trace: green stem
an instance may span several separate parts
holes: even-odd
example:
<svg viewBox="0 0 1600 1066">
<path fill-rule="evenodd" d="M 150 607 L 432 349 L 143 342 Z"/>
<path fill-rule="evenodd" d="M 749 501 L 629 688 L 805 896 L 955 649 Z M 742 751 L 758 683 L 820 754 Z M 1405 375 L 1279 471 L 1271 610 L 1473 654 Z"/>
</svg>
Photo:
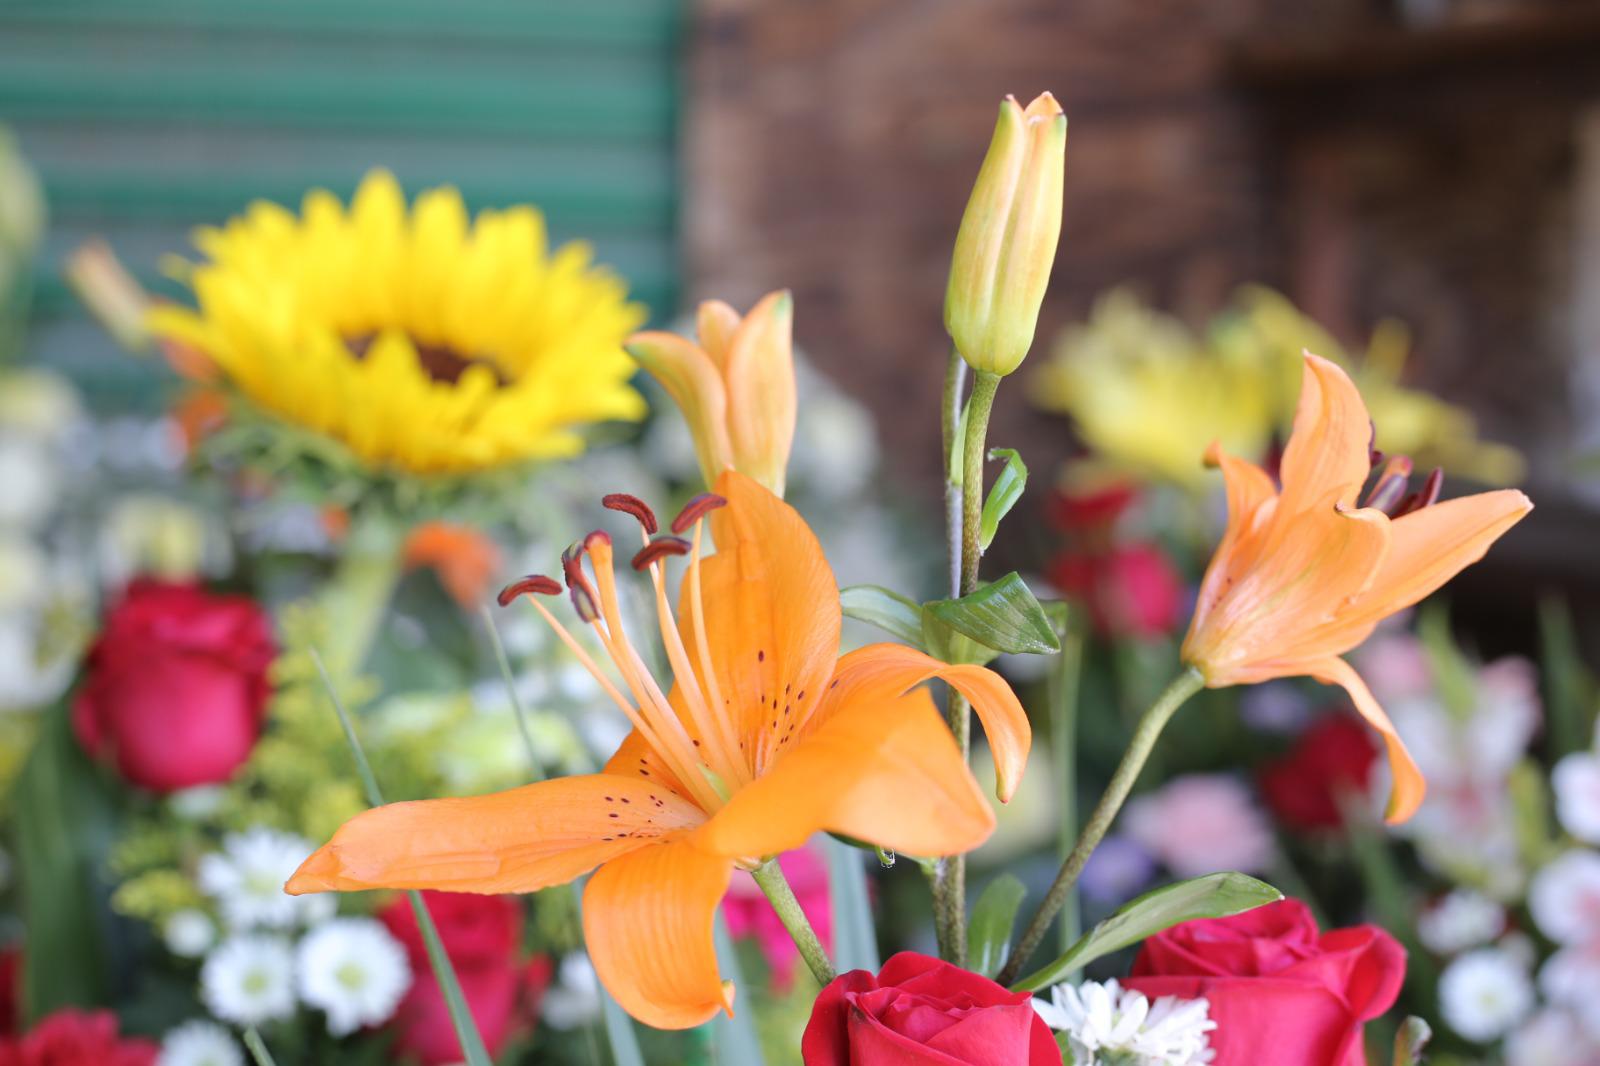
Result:
<svg viewBox="0 0 1600 1066">
<path fill-rule="evenodd" d="M 776 859 L 770 859 L 752 871 L 752 876 L 769 900 L 775 911 L 794 941 L 802 957 L 817 980 L 824 987 L 833 981 L 837 974 L 824 948 L 782 872 Z"/>
<path fill-rule="evenodd" d="M 320 603 L 326 628 L 323 649 L 330 672 L 337 678 L 348 679 L 359 673 L 369 655 L 401 573 L 401 533 L 388 518 L 359 519 L 346 538 L 338 564 L 323 592 Z"/>
<path fill-rule="evenodd" d="M 1059 853 L 1064 862 L 1072 849 L 1078 830 L 1076 774 L 1078 701 L 1084 637 L 1082 630 L 1070 618 L 1059 635 L 1062 645 L 1048 683 L 1060 827 Z M 1061 949 L 1064 953 L 1081 935 L 1081 917 L 1075 885 L 1067 897 L 1060 927 Z"/>
<path fill-rule="evenodd" d="M 965 595 L 976 590 L 981 553 L 981 519 L 984 495 L 983 476 L 987 431 L 1001 376 L 985 371 L 977 371 L 966 407 L 960 486 L 960 571 L 957 595 Z M 965 855 L 953 855 L 940 860 L 933 881 L 935 921 L 942 958 L 964 966 L 966 950 Z M 970 706 L 963 697 L 951 690 L 947 707 L 947 720 L 964 758 L 970 750 Z M 953 528 L 949 537 L 953 548 L 957 538 Z M 946 375 L 948 385 L 955 375 Z"/>
<path fill-rule="evenodd" d="M 1090 856 L 1105 835 L 1139 775 L 1164 727 L 1179 707 L 1204 686 L 1203 677 L 1192 667 L 1186 667 L 1140 718 L 1129 744 L 1110 781 L 1042 902 L 1030 920 L 1008 962 L 997 977 L 999 983 L 1008 985 L 1014 981 L 1042 940 L 1050 924 L 1067 899 Z"/>
<path fill-rule="evenodd" d="M 942 452 L 945 475 L 945 496 L 949 575 L 949 596 L 955 598 L 961 594 L 962 553 L 961 522 L 963 498 L 961 472 L 955 465 L 956 435 L 960 426 L 962 394 L 968 365 L 952 345 L 948 361 L 941 407 Z"/>
<path fill-rule="evenodd" d="M 519 732 L 528 759 L 530 778 L 535 782 L 543 780 L 545 775 L 527 720 L 527 713 L 518 694 L 512 669 L 490 607 L 485 603 L 479 609 L 507 695 L 511 703 Z"/>
<path fill-rule="evenodd" d="M 963 461 L 962 556 L 961 595 L 967 594 L 977 589 L 979 564 L 981 557 L 981 517 L 984 500 L 983 465 L 985 459 L 987 431 L 1001 376 L 980 370 L 975 376 L 967 411 Z"/>
</svg>

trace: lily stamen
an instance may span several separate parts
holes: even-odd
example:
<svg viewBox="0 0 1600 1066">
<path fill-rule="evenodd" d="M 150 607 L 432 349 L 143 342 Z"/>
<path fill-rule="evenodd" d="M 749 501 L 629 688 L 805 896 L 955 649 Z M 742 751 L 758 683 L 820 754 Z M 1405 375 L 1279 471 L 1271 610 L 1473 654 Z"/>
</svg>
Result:
<svg viewBox="0 0 1600 1066">
<path fill-rule="evenodd" d="M 608 509 L 628 514 L 639 522 L 647 537 L 655 535 L 659 530 L 659 523 L 652 509 L 637 497 L 624 493 L 611 493 L 603 497 L 602 505 Z"/>
<path fill-rule="evenodd" d="M 727 500 L 718 494 L 708 492 L 699 494 L 689 500 L 673 520 L 670 527 L 672 533 L 681 535 L 712 511 L 726 506 Z"/>
</svg>

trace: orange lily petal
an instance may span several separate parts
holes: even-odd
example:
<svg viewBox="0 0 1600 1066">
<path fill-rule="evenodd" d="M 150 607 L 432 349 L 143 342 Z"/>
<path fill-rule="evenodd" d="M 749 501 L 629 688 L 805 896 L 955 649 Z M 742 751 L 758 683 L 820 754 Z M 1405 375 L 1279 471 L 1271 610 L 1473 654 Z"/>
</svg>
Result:
<svg viewBox="0 0 1600 1066">
<path fill-rule="evenodd" d="M 735 466 L 781 495 L 796 423 L 797 403 L 792 350 L 792 298 L 787 290 L 766 295 L 744 319 L 730 345 L 724 369 L 728 400 L 728 425 Z"/>
<path fill-rule="evenodd" d="M 1302 388 L 1291 435 L 1281 463 L 1283 491 L 1279 506 L 1280 515 L 1286 518 L 1318 505 L 1331 490 L 1338 489 L 1337 501 L 1351 507 L 1370 470 L 1372 430 L 1371 419 L 1356 387 L 1345 372 L 1332 362 L 1306 351 Z"/>
<path fill-rule="evenodd" d="M 997 795 L 1002 802 L 1010 802 L 1024 770 L 1031 743 L 1031 725 L 1020 702 L 1005 680 L 992 670 L 971 664 L 951 665 L 904 645 L 883 643 L 865 646 L 841 658 L 835 672 L 835 681 L 815 714 L 820 721 L 836 713 L 852 713 L 849 704 L 880 698 L 884 688 L 897 696 L 934 677 L 945 681 L 966 697 L 980 720 L 993 753 L 997 770 Z M 854 713 L 872 714 L 870 707 Z"/>
<path fill-rule="evenodd" d="M 554 779 L 486 796 L 394 803 L 362 813 L 341 827 L 332 839 L 304 862 L 285 888 L 292 894 L 384 888 L 424 888 L 483 893 L 526 892 L 569 881 L 599 864 L 649 844 L 663 834 L 696 826 L 705 819 L 698 807 L 647 780 L 599 774 Z"/>
<path fill-rule="evenodd" d="M 712 299 L 701 302 L 697 310 L 697 334 L 702 348 L 711 358 L 720 373 L 725 375 L 729 350 L 742 318 L 735 309 L 724 301 Z"/>
<path fill-rule="evenodd" d="M 1532 503 L 1518 490 L 1502 490 L 1445 501 L 1411 513 L 1390 522 L 1391 547 L 1371 586 L 1332 621 L 1304 633 L 1280 654 L 1292 658 L 1344 653 L 1364 641 L 1381 620 L 1422 600 L 1484 554 L 1490 545 L 1532 509 Z"/>
<path fill-rule="evenodd" d="M 1226 453 L 1215 441 L 1207 451 L 1207 460 L 1221 468 L 1224 479 L 1227 502 L 1227 524 L 1224 535 L 1207 568 L 1198 594 L 1190 634 L 1202 627 L 1208 615 L 1222 597 L 1240 580 L 1253 561 L 1246 550 L 1271 518 L 1277 494 L 1276 486 L 1266 472 L 1252 463 Z"/>
<path fill-rule="evenodd" d="M 691 793 L 678 779 L 673 772 L 636 729 L 632 729 L 617 750 L 606 763 L 603 769 L 605 774 L 637 777 L 646 781 L 658 783 L 675 794 L 687 803 L 694 803 Z M 680 716 L 688 729 L 688 718 L 679 707 Z"/>
<path fill-rule="evenodd" d="M 1272 550 L 1254 556 L 1202 618 L 1198 616 L 1184 645 L 1183 658 L 1200 669 L 1211 687 L 1239 683 L 1252 665 L 1291 658 L 1289 648 L 1308 639 L 1327 620 L 1336 618 L 1342 609 L 1371 585 L 1390 548 L 1390 523 L 1386 515 L 1371 509 L 1342 510 L 1335 502 L 1340 490 L 1334 489 L 1318 505 L 1292 517 L 1278 509 L 1272 521 L 1294 527 L 1290 533 L 1272 533 Z M 1302 658 L 1332 653 L 1317 646 L 1291 657 Z"/>
<path fill-rule="evenodd" d="M 810 714 L 832 672 L 838 651 L 841 619 L 837 584 L 813 532 L 793 509 L 750 477 L 729 470 L 717 481 L 717 490 L 730 504 L 711 514 L 718 552 L 702 562 L 701 578 L 706 640 L 727 713 L 735 714 L 734 731 L 744 744 L 753 775 L 763 767 L 778 736 Z M 685 581 L 680 608 L 680 629 L 692 663 L 700 662 L 694 623 L 695 608 L 689 581 Z"/>
<path fill-rule="evenodd" d="M 1390 824 L 1399 824 L 1413 816 L 1424 798 L 1426 786 L 1423 776 L 1388 717 L 1356 670 L 1340 658 L 1329 658 L 1308 664 L 1304 673 L 1325 684 L 1338 685 L 1346 689 L 1360 715 L 1383 737 L 1394 781 L 1385 819 Z"/>
<path fill-rule="evenodd" d="M 733 988 L 720 979 L 713 941 L 713 914 L 728 886 L 732 861 L 703 852 L 681 838 L 639 850 L 606 863 L 590 878 L 583 897 L 583 925 L 586 946 L 600 981 L 633 1018 L 660 1029 L 684 1029 L 703 1023 L 723 1009 L 732 1014 Z"/>
<path fill-rule="evenodd" d="M 994 814 L 925 689 L 901 695 L 901 676 L 858 685 L 855 696 L 785 749 L 767 773 L 741 790 L 693 838 L 705 848 L 727 856 L 765 856 L 798 847 L 819 829 L 837 832 L 910 854 L 926 856 L 961 853 L 980 845 L 994 830 Z"/>
<path fill-rule="evenodd" d="M 1389 614 L 1420 601 L 1466 567 L 1482 558 L 1490 545 L 1532 510 L 1532 502 L 1520 491 L 1505 489 L 1443 501 L 1407 514 L 1392 522 L 1392 549 L 1368 598 L 1385 603 L 1382 614 Z"/>
<path fill-rule="evenodd" d="M 703 475 L 708 484 L 733 463 L 733 451 L 727 431 L 728 396 L 719 368 L 707 353 L 691 341 L 668 332 L 648 331 L 633 334 L 624 345 L 628 353 L 658 381 L 681 410 L 693 436 Z"/>
</svg>

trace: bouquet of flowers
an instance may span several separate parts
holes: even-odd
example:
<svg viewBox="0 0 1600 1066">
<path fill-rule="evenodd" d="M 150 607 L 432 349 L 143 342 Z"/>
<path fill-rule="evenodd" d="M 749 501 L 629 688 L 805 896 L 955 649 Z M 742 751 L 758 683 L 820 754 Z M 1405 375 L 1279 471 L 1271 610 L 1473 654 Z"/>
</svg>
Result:
<svg viewBox="0 0 1600 1066">
<path fill-rule="evenodd" d="M 1532 508 L 1513 488 L 1445 500 L 1382 435 L 1387 410 L 1337 358 L 1296 352 L 1257 413 L 1246 390 L 1222 387 L 1216 403 L 1256 422 L 1189 449 L 1183 480 L 1221 476 L 1227 521 L 1213 537 L 1187 522 L 1209 554 L 1183 640 L 1145 642 L 1121 692 L 1099 780 L 1074 757 L 1088 620 L 1119 637 L 1169 633 L 1182 613 L 1182 571 L 1153 569 L 1113 535 L 1140 495 L 1096 468 L 1059 505 L 1086 561 L 1051 568 L 1071 604 L 1038 598 L 1022 575 L 983 567 L 1029 479 L 1023 456 L 988 439 L 995 394 L 1027 359 L 1061 230 L 1066 118 L 1048 92 L 1025 105 L 1006 99 L 957 236 L 946 295 L 943 421 L 946 581 L 908 592 L 903 536 L 865 530 L 872 449 L 796 364 L 793 297 L 775 290 L 745 312 L 709 299 L 685 332 L 639 331 L 644 313 L 580 243 L 551 250 L 534 208 L 469 213 L 453 189 L 407 198 L 388 173 L 370 174 L 348 204 L 315 190 L 298 214 L 269 203 L 195 237 L 203 261 L 170 265 L 195 305 L 151 302 L 100 248 L 75 263 L 79 290 L 120 338 L 159 351 L 185 384 L 173 421 L 193 475 L 223 508 L 236 562 L 220 582 L 145 569 L 110 595 L 73 692 L 45 711 L 7 813 L 16 824 L 22 1025 L 0 1045 L 0 1063 L 536 1062 L 943 1063 L 1083 1066 L 1366 1062 L 1366 1028 L 1402 996 L 1409 945 L 1373 923 L 1326 929 L 1235 777 L 1194 773 L 1135 797 L 1140 777 L 1183 728 L 1234 728 L 1238 707 L 1217 692 L 1307 678 L 1346 692 L 1363 724 L 1347 743 L 1375 754 L 1349 792 L 1382 793 L 1382 820 L 1422 839 L 1457 761 L 1419 726 L 1380 665 L 1344 656 L 1473 562 Z M 1541 969 L 1553 1010 L 1570 1008 L 1587 974 L 1589 853 L 1574 846 L 1540 864 L 1529 907 L 1558 949 Z M 970 894 L 968 857 L 1041 795 L 1058 849 L 1041 878 L 996 872 Z M 1111 453 L 1145 400 L 1106 381 L 1067 387 L 1085 435 Z M 1403 445 L 1512 472 L 1506 457 L 1442 415 Z M 609 448 L 649 411 L 637 369 L 688 430 L 678 464 L 654 425 L 642 449 Z M 1023 678 L 1032 659 L 1053 682 L 1033 714 L 995 665 Z M 1428 1026 L 1408 1019 L 1393 1042 L 1396 1063 L 1417 1062 Z M 1474 993 L 1468 953 L 1439 982 L 1446 1003 Z M 1562 787 L 1593 790 L 1594 756 L 1572 755 Z M 1147 322 L 1139 353 L 1176 352 L 1173 328 Z M 1576 1016 L 1552 1013 L 1518 1031 L 1545 1040 Z M 1161 590 L 1130 611 L 1126 582 Z M 1570 833 L 1593 841 L 1577 799 Z M 1286 811 L 1305 797 L 1286 779 Z"/>
</svg>

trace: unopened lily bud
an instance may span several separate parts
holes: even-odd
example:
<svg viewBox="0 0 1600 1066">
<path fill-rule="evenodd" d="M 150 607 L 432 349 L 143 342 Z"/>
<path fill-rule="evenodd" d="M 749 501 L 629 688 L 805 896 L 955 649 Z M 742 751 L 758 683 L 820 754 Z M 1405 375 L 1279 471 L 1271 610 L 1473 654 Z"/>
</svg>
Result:
<svg viewBox="0 0 1600 1066">
<path fill-rule="evenodd" d="M 956 240 L 945 305 L 945 326 L 961 356 L 975 369 L 1006 376 L 1016 369 L 1030 349 L 1057 246 L 1061 222 L 1067 121 L 1053 95 L 1044 92 L 1024 108 L 1010 95 L 1003 101 L 997 126 L 961 223 Z"/>
<path fill-rule="evenodd" d="M 702 302 L 697 315 L 698 342 L 659 330 L 636 333 L 625 342 L 626 351 L 661 384 L 681 410 L 689 426 L 707 487 L 714 485 L 722 471 L 734 468 L 782 497 L 796 420 L 796 388 L 792 352 L 792 298 L 787 290 L 767 294 L 743 319 L 729 304 L 714 300 Z"/>
</svg>

